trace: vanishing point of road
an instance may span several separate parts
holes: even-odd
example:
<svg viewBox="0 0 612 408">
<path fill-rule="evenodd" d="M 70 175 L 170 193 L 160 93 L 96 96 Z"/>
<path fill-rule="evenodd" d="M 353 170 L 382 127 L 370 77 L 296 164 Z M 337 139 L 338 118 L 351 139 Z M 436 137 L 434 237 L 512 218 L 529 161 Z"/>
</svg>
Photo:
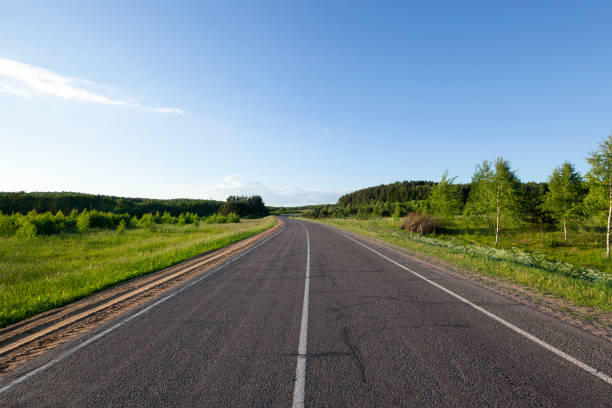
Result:
<svg viewBox="0 0 612 408">
<path fill-rule="evenodd" d="M 160 298 L 51 354 L 44 366 L 1 385 L 0 406 L 147 407 L 379 407 L 444 406 L 448 407 L 511 406 L 591 407 L 612 405 L 612 344 L 539 311 L 382 246 L 320 224 L 287 219 L 283 229 L 222 266 Z"/>
</svg>

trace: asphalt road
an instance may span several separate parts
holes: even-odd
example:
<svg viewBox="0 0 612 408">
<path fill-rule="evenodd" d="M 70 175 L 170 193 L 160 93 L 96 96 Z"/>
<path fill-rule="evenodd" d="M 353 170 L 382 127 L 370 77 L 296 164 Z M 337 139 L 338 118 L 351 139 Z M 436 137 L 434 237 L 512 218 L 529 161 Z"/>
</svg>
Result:
<svg viewBox="0 0 612 408">
<path fill-rule="evenodd" d="M 291 407 L 303 403 L 306 407 L 477 406 L 554 406 L 583 407 L 612 406 L 612 386 L 606 379 L 612 372 L 612 344 L 517 302 L 358 238 L 370 249 L 326 226 L 288 219 L 285 230 L 210 276 L 127 321 L 117 320 L 115 328 L 103 327 L 97 340 L 84 346 L 78 346 L 93 335 L 85 336 L 46 357 L 48 367 L 2 390 L 0 406 L 30 407 L 41 406 L 121 406 Z"/>
</svg>

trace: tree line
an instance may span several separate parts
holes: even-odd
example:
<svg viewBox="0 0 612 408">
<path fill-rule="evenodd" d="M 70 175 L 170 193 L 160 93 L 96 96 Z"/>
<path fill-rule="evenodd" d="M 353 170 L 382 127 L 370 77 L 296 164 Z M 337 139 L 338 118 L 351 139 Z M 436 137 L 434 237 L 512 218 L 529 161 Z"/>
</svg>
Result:
<svg viewBox="0 0 612 408">
<path fill-rule="evenodd" d="M 232 213 L 237 214 L 241 217 L 259 217 L 269 215 L 269 211 L 261 197 L 257 195 L 251 196 L 229 196 L 225 202 L 213 200 L 187 199 L 171 199 L 165 200 L 159 199 L 131 198 L 68 192 L 0 192 L 0 213 L 11 214 L 15 213 L 24 214 L 34 211 L 40 214 L 48 212 L 54 214 L 60 211 L 65 214 L 69 214 L 74 210 L 79 212 L 96 210 L 101 212 L 119 214 L 127 214 L 138 217 L 148 213 L 167 213 L 176 218 L 181 214 L 191 213 L 203 218 L 218 213 L 225 215 Z"/>
<path fill-rule="evenodd" d="M 522 183 L 508 161 L 501 157 L 491 161 L 486 160 L 478 165 L 470 184 L 454 184 L 455 178 L 444 172 L 438 183 L 421 181 L 397 183 L 363 189 L 341 197 L 336 205 L 321 206 L 304 211 L 305 217 L 388 216 L 400 217 L 410 212 L 430 214 L 443 219 L 461 214 L 486 220 L 495 233 L 495 246 L 499 241 L 499 235 L 503 229 L 525 224 L 533 226 L 557 226 L 563 230 L 564 240 L 568 240 L 567 222 L 582 220 L 588 217 L 606 216 L 606 258 L 610 258 L 610 233 L 612 226 L 612 133 L 599 144 L 598 148 L 587 158 L 590 168 L 584 177 L 579 174 L 571 162 L 563 162 L 551 172 L 546 183 Z"/>
<path fill-rule="evenodd" d="M 219 212 L 225 215 L 232 213 L 238 214 L 241 217 L 259 217 L 268 216 L 270 212 L 266 206 L 261 196 L 257 195 L 252 196 L 229 196 L 226 201 L 221 207 Z"/>
<path fill-rule="evenodd" d="M 217 213 L 223 204 L 223 201 L 192 199 L 170 199 L 166 200 L 158 199 L 132 198 L 69 192 L 0 192 L 0 211 L 6 214 L 18 213 L 25 214 L 33 210 L 39 213 L 51 212 L 55 214 L 60 211 L 67 215 L 73 210 L 81 211 L 86 210 L 95 210 L 120 214 L 127 213 L 133 216 L 141 217 L 145 213 L 167 212 L 174 217 L 182 213 L 193 213 L 199 216 L 207 216 Z"/>
</svg>

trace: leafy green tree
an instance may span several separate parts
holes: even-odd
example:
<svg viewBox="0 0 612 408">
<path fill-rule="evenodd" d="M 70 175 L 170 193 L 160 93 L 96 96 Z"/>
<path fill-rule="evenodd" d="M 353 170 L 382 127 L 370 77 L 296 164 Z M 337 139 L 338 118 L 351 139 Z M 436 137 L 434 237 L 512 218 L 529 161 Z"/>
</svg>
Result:
<svg viewBox="0 0 612 408">
<path fill-rule="evenodd" d="M 127 225 L 125 220 L 123 218 L 119 223 L 117 227 L 117 232 L 120 233 L 125 233 Z"/>
<path fill-rule="evenodd" d="M 382 217 L 383 215 L 383 204 L 380 202 L 376 202 L 373 208 L 373 210 L 372 212 L 374 217 Z"/>
<path fill-rule="evenodd" d="M 399 203 L 397 201 L 394 206 L 393 215 L 393 219 L 398 221 L 401 216 L 401 207 Z"/>
<path fill-rule="evenodd" d="M 37 229 L 35 225 L 28 219 L 24 218 L 21 223 L 21 226 L 16 230 L 15 236 L 21 239 L 25 240 L 29 240 L 34 238 L 37 234 Z"/>
<path fill-rule="evenodd" d="M 607 209 L 608 213 L 607 218 L 606 245 L 606 259 L 610 259 L 610 234 L 612 214 L 612 133 L 599 144 L 599 149 L 593 152 L 587 160 L 591 167 L 586 176 L 589 192 L 585 204 L 590 213 L 594 213 Z"/>
<path fill-rule="evenodd" d="M 171 224 L 174 222 L 174 218 L 169 212 L 165 211 L 161 218 L 161 222 L 164 224 Z"/>
<path fill-rule="evenodd" d="M 14 235 L 18 228 L 18 226 L 15 220 L 16 216 L 4 215 L 0 211 L 0 236 L 6 237 Z"/>
<path fill-rule="evenodd" d="M 500 157 L 495 160 L 492 167 L 488 161 L 483 162 L 483 164 L 478 166 L 472 180 L 472 188 L 469 194 L 467 211 L 479 215 L 483 215 L 490 220 L 494 218 L 495 222 L 495 247 L 499 242 L 499 235 L 502 224 L 510 223 L 518 218 L 519 199 L 518 191 L 519 181 L 511 167 L 509 162 Z"/>
<path fill-rule="evenodd" d="M 84 209 L 82 213 L 78 215 L 76 224 L 78 231 L 83 232 L 87 231 L 89 229 L 91 221 L 91 217 L 88 211 Z"/>
<path fill-rule="evenodd" d="M 155 223 L 153 214 L 149 213 L 145 213 L 147 214 L 143 214 L 140 220 L 140 224 L 145 228 L 149 230 L 154 230 L 155 228 Z"/>
<path fill-rule="evenodd" d="M 493 214 L 495 214 L 494 195 L 495 197 L 494 182 L 494 172 L 489 161 L 485 160 L 482 164 L 477 165 L 472 180 L 471 187 L 464 212 L 469 216 L 481 216 L 486 219 L 489 226 L 492 224 Z"/>
<path fill-rule="evenodd" d="M 431 213 L 441 218 L 448 218 L 458 213 L 461 206 L 459 195 L 459 191 L 453 183 L 456 177 L 450 178 L 448 175 L 448 170 L 445 170 L 439 183 L 432 187 L 429 198 L 429 206 Z"/>
<path fill-rule="evenodd" d="M 238 214 L 234 213 L 229 213 L 227 216 L 227 222 L 232 223 L 239 223 L 240 221 L 240 217 Z"/>
<path fill-rule="evenodd" d="M 499 239 L 500 226 L 502 217 L 506 218 L 508 221 L 517 218 L 518 214 L 519 197 L 518 193 L 519 181 L 516 175 L 510 166 L 509 162 L 500 157 L 494 162 L 495 172 L 494 179 L 495 197 L 496 221 L 496 231 L 495 246 L 497 246 Z"/>
<path fill-rule="evenodd" d="M 565 161 L 562 165 L 554 169 L 548 180 L 549 191 L 545 196 L 542 206 L 554 216 L 556 220 L 560 220 L 563 226 L 564 238 L 564 242 L 567 242 L 567 220 L 575 217 L 579 215 L 581 206 L 585 193 L 582 178 L 571 163 Z"/>
</svg>

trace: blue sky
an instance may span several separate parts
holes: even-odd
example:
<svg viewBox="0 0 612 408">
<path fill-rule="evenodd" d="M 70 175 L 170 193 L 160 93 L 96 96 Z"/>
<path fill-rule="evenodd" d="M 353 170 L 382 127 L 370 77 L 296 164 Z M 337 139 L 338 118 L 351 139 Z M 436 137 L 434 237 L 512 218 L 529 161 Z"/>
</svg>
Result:
<svg viewBox="0 0 612 408">
<path fill-rule="evenodd" d="M 584 173 L 588 168 L 585 158 L 612 129 L 612 2 L 330 2 L 123 2 L 42 2 L 20 1 L 3 3 L 0 21 L 0 191 L 69 191 L 164 198 L 181 197 L 224 199 L 228 194 L 260 193 L 268 205 L 285 205 L 334 202 L 340 194 L 363 187 L 407 179 L 438 180 L 445 168 L 461 182 L 469 181 L 477 163 L 500 156 L 510 160 L 522 181 L 543 181 L 558 164 L 569 159 Z"/>
</svg>

